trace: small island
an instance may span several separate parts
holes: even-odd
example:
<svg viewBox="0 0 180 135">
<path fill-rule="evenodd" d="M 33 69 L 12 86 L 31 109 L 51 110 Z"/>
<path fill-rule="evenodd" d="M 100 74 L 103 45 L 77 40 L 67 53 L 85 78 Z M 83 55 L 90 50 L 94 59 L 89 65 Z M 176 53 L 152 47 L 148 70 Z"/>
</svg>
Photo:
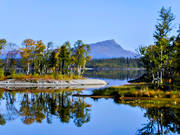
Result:
<svg viewBox="0 0 180 135">
<path fill-rule="evenodd" d="M 84 78 L 82 75 L 86 68 L 85 69 L 86 62 L 92 58 L 88 54 L 90 50 L 89 45 L 85 44 L 80 40 L 75 43 L 73 47 L 71 47 L 70 42 L 66 42 L 61 46 L 53 50 L 53 43 L 49 42 L 46 46 L 41 40 L 37 41 L 31 39 L 27 39 L 23 41 L 23 45 L 21 48 L 17 49 L 15 45 L 7 42 L 5 39 L 0 39 L 0 51 L 4 48 L 10 48 L 11 51 L 7 51 L 6 58 L 0 61 L 0 88 L 21 88 L 42 87 L 71 88 L 94 88 L 101 87 L 107 84 L 105 81 L 101 80 Z"/>
</svg>

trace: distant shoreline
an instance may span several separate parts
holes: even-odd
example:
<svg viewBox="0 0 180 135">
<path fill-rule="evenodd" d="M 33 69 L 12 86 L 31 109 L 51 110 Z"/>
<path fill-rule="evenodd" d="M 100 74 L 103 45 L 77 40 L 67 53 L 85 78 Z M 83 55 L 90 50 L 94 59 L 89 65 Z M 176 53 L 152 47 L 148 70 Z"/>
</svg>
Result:
<svg viewBox="0 0 180 135">
<path fill-rule="evenodd" d="M 114 71 L 123 70 L 147 70 L 144 68 L 109 68 L 103 67 L 105 68 L 101 68 L 97 67 L 99 68 L 86 68 L 86 71 L 94 71 L 98 70 L 96 71 L 101 70 L 106 70 L 104 71 L 109 70 L 116 70 Z"/>
</svg>

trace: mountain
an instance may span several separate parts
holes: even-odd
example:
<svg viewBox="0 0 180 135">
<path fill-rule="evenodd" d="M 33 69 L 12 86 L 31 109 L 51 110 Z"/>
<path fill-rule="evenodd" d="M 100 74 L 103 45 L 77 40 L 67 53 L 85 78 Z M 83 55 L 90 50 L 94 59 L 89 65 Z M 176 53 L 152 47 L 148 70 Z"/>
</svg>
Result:
<svg viewBox="0 0 180 135">
<path fill-rule="evenodd" d="M 98 43 L 89 44 L 90 46 L 91 51 L 90 52 L 90 56 L 94 57 L 92 58 L 94 59 L 109 58 L 113 58 L 124 57 L 133 58 L 137 55 L 134 52 L 123 49 L 119 44 L 114 41 L 116 40 L 105 40 L 107 41 L 96 42 Z"/>
</svg>

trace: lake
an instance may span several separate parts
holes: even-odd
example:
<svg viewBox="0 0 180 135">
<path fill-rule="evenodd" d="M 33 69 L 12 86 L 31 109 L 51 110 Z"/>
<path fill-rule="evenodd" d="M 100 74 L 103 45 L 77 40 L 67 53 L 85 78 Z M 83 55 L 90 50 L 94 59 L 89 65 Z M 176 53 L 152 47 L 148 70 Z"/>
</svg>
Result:
<svg viewBox="0 0 180 135">
<path fill-rule="evenodd" d="M 155 134 L 180 134 L 180 108 L 178 105 L 168 106 L 150 103 L 142 104 L 136 103 L 129 101 L 127 102 L 119 101 L 109 98 L 100 98 L 80 97 L 75 95 L 80 94 L 92 94 L 94 89 L 87 89 L 85 90 L 59 90 L 55 91 L 51 90 L 45 91 L 41 90 L 37 91 L 33 90 L 9 91 L 0 90 L 0 133 L 4 135 L 10 135 L 14 134 L 21 135 L 71 135 L 69 134 L 78 135 L 114 135 Z M 108 87 L 110 86 L 127 84 L 128 80 L 135 79 L 144 73 L 141 71 L 90 71 L 85 73 L 85 77 L 102 79 L 108 82 Z"/>
</svg>

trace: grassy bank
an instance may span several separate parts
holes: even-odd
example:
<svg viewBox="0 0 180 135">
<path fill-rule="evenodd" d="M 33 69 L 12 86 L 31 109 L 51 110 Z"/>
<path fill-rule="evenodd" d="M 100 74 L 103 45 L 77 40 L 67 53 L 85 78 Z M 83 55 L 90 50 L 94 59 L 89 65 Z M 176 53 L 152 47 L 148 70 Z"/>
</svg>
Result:
<svg viewBox="0 0 180 135">
<path fill-rule="evenodd" d="M 40 80 L 38 79 L 45 80 L 62 80 L 69 81 L 73 79 L 85 79 L 84 77 L 75 75 L 73 74 L 69 75 L 55 74 L 48 74 L 44 75 L 32 74 L 28 75 L 22 74 L 12 74 L 12 75 L 1 77 L 0 80 L 12 79 L 21 80 Z"/>
<path fill-rule="evenodd" d="M 147 83 L 131 83 L 133 84 L 129 84 L 120 86 L 115 86 L 98 90 L 94 90 L 92 95 L 95 96 L 110 96 L 123 99 L 138 99 L 138 98 L 143 100 L 148 99 L 152 100 L 157 99 L 161 99 L 165 100 L 170 99 L 180 99 L 180 91 L 176 90 L 169 91 L 165 91 L 158 89 L 153 89 L 151 85 Z"/>
</svg>

